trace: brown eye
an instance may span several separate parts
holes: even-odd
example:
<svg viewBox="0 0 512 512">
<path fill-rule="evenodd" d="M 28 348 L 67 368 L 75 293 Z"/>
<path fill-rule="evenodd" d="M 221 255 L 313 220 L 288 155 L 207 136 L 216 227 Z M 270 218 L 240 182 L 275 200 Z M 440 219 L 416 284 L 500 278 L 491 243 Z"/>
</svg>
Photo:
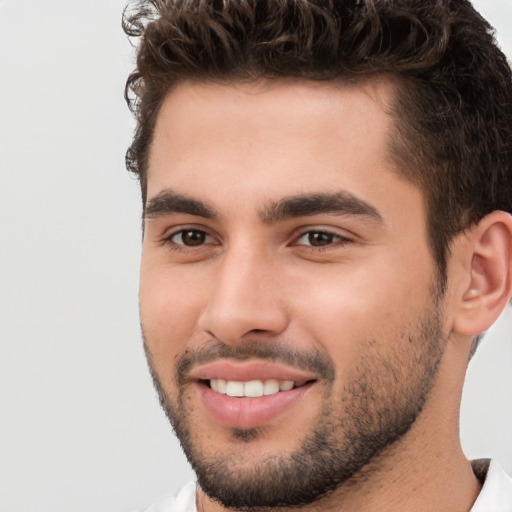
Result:
<svg viewBox="0 0 512 512">
<path fill-rule="evenodd" d="M 171 238 L 172 242 L 178 245 L 182 245 L 190 247 L 194 247 L 202 245 L 207 242 L 211 242 L 211 237 L 203 231 L 199 230 L 183 230 L 175 234 Z"/>
<path fill-rule="evenodd" d="M 318 247 L 326 246 L 335 242 L 335 241 L 340 238 L 330 233 L 317 231 L 312 231 L 307 234 L 307 240 L 311 246 Z"/>
<path fill-rule="evenodd" d="M 309 231 L 305 233 L 297 240 L 297 244 L 312 247 L 316 247 L 318 248 L 328 246 L 335 243 L 338 243 L 344 240 L 342 237 L 326 231 Z"/>
</svg>

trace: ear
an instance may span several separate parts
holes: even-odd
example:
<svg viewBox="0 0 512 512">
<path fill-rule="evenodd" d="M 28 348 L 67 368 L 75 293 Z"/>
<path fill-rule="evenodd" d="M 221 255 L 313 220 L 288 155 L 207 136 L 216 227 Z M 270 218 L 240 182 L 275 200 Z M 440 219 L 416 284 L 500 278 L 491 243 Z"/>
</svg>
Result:
<svg viewBox="0 0 512 512">
<path fill-rule="evenodd" d="M 506 305 L 512 293 L 512 215 L 502 211 L 495 211 L 482 219 L 479 223 L 463 235 L 467 237 L 463 247 L 465 264 L 466 278 L 461 280 L 463 284 L 458 291 L 456 312 L 453 325 L 454 331 L 464 335 L 474 336 L 487 330 L 497 319 Z"/>
</svg>

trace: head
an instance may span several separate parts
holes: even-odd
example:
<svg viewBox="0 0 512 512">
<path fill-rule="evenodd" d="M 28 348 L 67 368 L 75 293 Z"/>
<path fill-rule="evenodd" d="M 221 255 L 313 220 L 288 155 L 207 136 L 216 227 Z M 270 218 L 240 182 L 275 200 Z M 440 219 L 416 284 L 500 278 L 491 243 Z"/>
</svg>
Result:
<svg viewBox="0 0 512 512">
<path fill-rule="evenodd" d="M 474 304 L 472 292 L 498 287 L 493 313 L 510 293 L 510 279 L 498 279 L 494 269 L 510 269 L 510 202 L 512 195 L 512 87 L 510 70 L 485 21 L 464 1 L 223 1 L 154 1 L 126 13 L 125 30 L 141 39 L 136 69 L 127 82 L 127 97 L 139 120 L 134 141 L 128 153 L 128 167 L 140 176 L 145 216 L 145 233 L 141 277 L 141 317 L 149 363 L 162 402 L 207 495 L 228 507 L 242 509 L 305 505 L 337 491 L 348 481 L 367 479 L 388 453 L 419 443 L 420 431 L 441 438 L 439 415 L 452 374 L 463 373 L 468 358 L 446 360 L 445 353 L 469 354 L 457 341 L 482 331 L 457 302 L 462 287 Z M 488 245 L 503 247 L 501 259 L 489 260 Z"/>
</svg>

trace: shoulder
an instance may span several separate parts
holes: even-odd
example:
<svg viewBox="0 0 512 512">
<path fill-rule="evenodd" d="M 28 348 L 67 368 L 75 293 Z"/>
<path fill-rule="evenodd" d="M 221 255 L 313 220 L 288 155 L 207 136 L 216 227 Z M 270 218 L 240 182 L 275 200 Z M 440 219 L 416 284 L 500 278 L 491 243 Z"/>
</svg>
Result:
<svg viewBox="0 0 512 512">
<path fill-rule="evenodd" d="M 140 512 L 196 512 L 196 484 L 193 480 L 183 487 L 177 496 L 167 496 Z"/>
<path fill-rule="evenodd" d="M 497 461 L 482 461 L 473 461 L 473 467 L 476 475 L 481 479 L 483 484 L 482 489 L 471 511 L 472 512 L 512 512 L 512 479 L 504 470 Z"/>
</svg>

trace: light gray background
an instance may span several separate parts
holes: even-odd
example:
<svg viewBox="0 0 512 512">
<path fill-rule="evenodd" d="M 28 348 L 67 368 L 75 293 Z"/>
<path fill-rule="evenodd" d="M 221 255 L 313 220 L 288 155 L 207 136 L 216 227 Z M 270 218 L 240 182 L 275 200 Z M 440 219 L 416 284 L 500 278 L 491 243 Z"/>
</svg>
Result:
<svg viewBox="0 0 512 512">
<path fill-rule="evenodd" d="M 137 295 L 140 243 L 140 207 L 138 185 L 124 170 L 124 153 L 134 126 L 122 98 L 125 77 L 131 69 L 132 50 L 119 26 L 124 0 L 0 0 L 0 512 L 119 512 L 137 509 L 170 492 L 174 492 L 193 476 L 156 401 L 143 357 L 138 324 Z M 470 369 L 463 402 L 462 437 L 469 457 L 494 456 L 512 472 L 512 313 L 508 312 L 486 339 Z M 501 45 L 512 55 L 512 0 L 481 0 L 476 3 L 498 28 Z"/>
</svg>

